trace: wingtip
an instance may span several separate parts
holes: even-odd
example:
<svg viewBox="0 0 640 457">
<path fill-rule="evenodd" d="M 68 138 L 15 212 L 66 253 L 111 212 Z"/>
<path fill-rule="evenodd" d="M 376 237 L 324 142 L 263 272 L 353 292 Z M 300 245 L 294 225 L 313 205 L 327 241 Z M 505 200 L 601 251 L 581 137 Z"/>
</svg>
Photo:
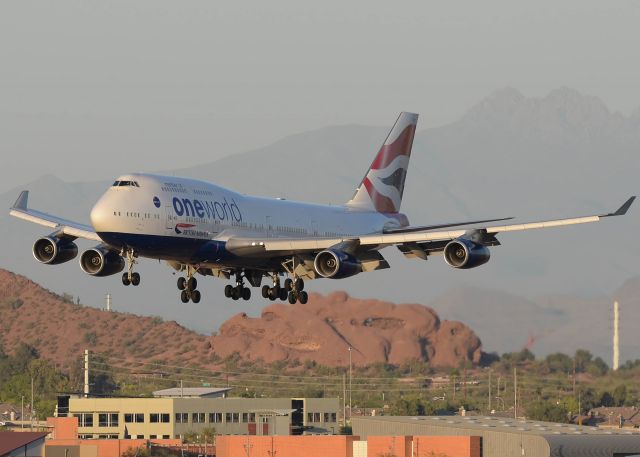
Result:
<svg viewBox="0 0 640 457">
<path fill-rule="evenodd" d="M 615 212 L 602 215 L 601 217 L 618 216 L 622 216 L 626 214 L 633 203 L 636 197 L 637 196 L 632 196 L 626 200 Z"/>
<path fill-rule="evenodd" d="M 23 190 L 20 194 L 12 207 L 12 209 L 20 209 L 24 210 L 27 209 L 29 192 L 28 190 Z"/>
<path fill-rule="evenodd" d="M 631 196 L 615 213 L 615 215 L 625 215 L 633 203 L 636 197 L 637 196 Z"/>
</svg>

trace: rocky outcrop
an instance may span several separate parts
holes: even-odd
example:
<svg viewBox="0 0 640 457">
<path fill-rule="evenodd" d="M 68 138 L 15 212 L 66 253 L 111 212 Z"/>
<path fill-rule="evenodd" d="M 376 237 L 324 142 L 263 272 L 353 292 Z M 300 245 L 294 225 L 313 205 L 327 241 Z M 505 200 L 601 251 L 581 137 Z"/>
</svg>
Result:
<svg viewBox="0 0 640 457">
<path fill-rule="evenodd" d="M 274 304 L 265 308 L 260 318 L 252 318 L 243 313 L 236 315 L 221 326 L 219 334 L 211 338 L 211 343 L 216 354 L 225 357 L 237 352 L 245 359 L 272 362 L 282 360 L 312 360 L 320 364 L 332 366 L 349 364 L 349 346 L 351 350 L 352 362 L 357 365 L 364 365 L 378 362 L 400 364 L 408 360 L 419 360 L 428 361 L 434 366 L 458 366 L 461 361 L 479 362 L 481 354 L 481 342 L 471 329 L 458 321 L 441 321 L 433 309 L 417 304 L 396 304 L 375 300 L 355 299 L 342 292 L 336 292 L 326 296 L 311 294 L 308 304 L 302 305 Z"/>
</svg>

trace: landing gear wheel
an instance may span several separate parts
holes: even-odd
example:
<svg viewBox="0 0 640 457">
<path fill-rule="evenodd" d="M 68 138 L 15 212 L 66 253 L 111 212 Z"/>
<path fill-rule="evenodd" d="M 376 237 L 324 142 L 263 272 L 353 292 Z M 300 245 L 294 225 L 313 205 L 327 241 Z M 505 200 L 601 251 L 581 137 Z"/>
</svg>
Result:
<svg viewBox="0 0 640 457">
<path fill-rule="evenodd" d="M 138 286 L 140 283 L 140 277 L 139 273 L 135 272 L 131 274 L 131 284 L 134 286 Z"/>
<path fill-rule="evenodd" d="M 224 293 L 225 297 L 230 298 L 233 296 L 233 286 L 229 285 L 226 285 L 224 289 Z"/>
<path fill-rule="evenodd" d="M 295 290 L 298 292 L 302 292 L 300 291 L 304 290 L 304 282 L 301 278 L 297 278 L 295 282 Z"/>
<path fill-rule="evenodd" d="M 248 288 L 242 288 L 241 294 L 243 299 L 246 301 L 250 300 L 251 296 L 251 290 Z"/>
<path fill-rule="evenodd" d="M 238 287 L 234 287 L 233 289 L 232 287 L 232 297 L 230 297 L 234 300 L 239 300 L 237 299 L 241 298 L 241 291 Z"/>
<path fill-rule="evenodd" d="M 186 279 L 183 277 L 179 277 L 177 281 L 177 286 L 179 290 L 184 290 L 186 287 Z"/>
<path fill-rule="evenodd" d="M 308 296 L 307 292 L 303 291 L 302 290 L 299 294 L 298 299 L 301 304 L 306 304 L 308 300 Z"/>
<path fill-rule="evenodd" d="M 265 298 L 269 298 L 270 289 L 268 285 L 264 285 L 262 288 L 262 297 Z"/>
<path fill-rule="evenodd" d="M 295 304 L 297 300 L 296 294 L 292 291 L 288 293 L 288 300 L 290 304 Z"/>
<path fill-rule="evenodd" d="M 185 290 L 184 289 L 181 293 L 180 298 L 181 296 L 181 301 L 184 303 L 188 303 L 190 297 L 189 296 L 188 292 Z"/>
<path fill-rule="evenodd" d="M 196 290 L 194 290 L 191 294 L 191 299 L 193 302 L 194 303 L 199 303 L 201 298 L 201 295 L 200 291 Z"/>
<path fill-rule="evenodd" d="M 290 278 L 287 278 L 284 283 L 284 289 L 288 292 L 292 290 L 293 282 L 294 281 Z"/>
<path fill-rule="evenodd" d="M 282 301 L 286 301 L 288 296 L 288 293 L 286 289 L 282 288 L 283 289 L 280 289 L 279 297 L 278 298 Z"/>
<path fill-rule="evenodd" d="M 129 279 L 128 273 L 123 273 L 122 277 L 122 281 L 123 285 L 128 286 L 132 283 L 131 282 Z"/>
<path fill-rule="evenodd" d="M 190 291 L 195 291 L 197 287 L 197 281 L 195 277 L 190 277 L 187 282 L 187 289 Z"/>
</svg>

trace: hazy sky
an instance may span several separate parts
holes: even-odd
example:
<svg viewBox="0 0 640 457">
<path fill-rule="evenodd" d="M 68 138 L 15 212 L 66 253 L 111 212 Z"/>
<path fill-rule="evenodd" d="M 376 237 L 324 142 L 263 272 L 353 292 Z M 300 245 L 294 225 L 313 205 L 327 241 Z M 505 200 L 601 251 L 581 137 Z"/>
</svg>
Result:
<svg viewBox="0 0 640 457">
<path fill-rule="evenodd" d="M 602 98 L 611 108 L 628 115 L 640 105 L 640 1 L 550 1 L 416 2 L 274 1 L 267 2 L 142 0 L 138 1 L 54 1 L 3 0 L 0 5 L 0 192 L 48 172 L 69 180 L 105 178 L 130 170 L 152 171 L 196 164 L 265 144 L 286 135 L 332 124 L 390 125 L 400 110 L 414 110 L 422 114 L 420 128 L 444 124 L 458 118 L 468 107 L 499 87 L 514 86 L 527 95 L 543 95 L 552 89 L 565 85 Z"/>
</svg>

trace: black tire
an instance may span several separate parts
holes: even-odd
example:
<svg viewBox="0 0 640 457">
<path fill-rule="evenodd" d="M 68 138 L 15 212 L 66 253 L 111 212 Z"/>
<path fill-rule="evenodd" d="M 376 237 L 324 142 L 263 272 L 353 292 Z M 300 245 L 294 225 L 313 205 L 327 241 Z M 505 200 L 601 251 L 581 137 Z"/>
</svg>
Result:
<svg viewBox="0 0 640 457">
<path fill-rule="evenodd" d="M 138 286 L 140 283 L 141 278 L 140 277 L 139 273 L 135 272 L 133 274 L 132 272 L 131 284 L 134 286 Z"/>
<path fill-rule="evenodd" d="M 177 286 L 179 290 L 184 290 L 186 287 L 186 279 L 183 277 L 179 277 L 177 281 Z"/>
<path fill-rule="evenodd" d="M 290 304 L 295 304 L 297 300 L 296 294 L 292 291 L 293 292 L 289 292 L 288 296 L 288 300 Z"/>
<path fill-rule="evenodd" d="M 227 285 L 226 285 L 224 289 L 224 293 L 225 297 L 230 298 L 232 298 L 233 294 L 233 286 L 229 284 Z"/>
<path fill-rule="evenodd" d="M 298 298 L 300 303 L 302 304 L 306 304 L 308 300 L 308 296 L 307 292 L 303 291 L 301 291 Z"/>
<path fill-rule="evenodd" d="M 190 298 L 188 292 L 185 290 L 183 290 L 180 295 L 181 301 L 184 303 L 188 303 Z"/>
<path fill-rule="evenodd" d="M 301 278 L 297 278 L 295 282 L 295 290 L 298 292 L 302 292 L 300 291 L 304 290 L 304 282 Z"/>
<path fill-rule="evenodd" d="M 251 290 L 248 288 L 243 288 L 241 294 L 242 294 L 242 298 L 246 301 L 250 300 L 251 296 Z"/>
<path fill-rule="evenodd" d="M 288 297 L 288 293 L 286 289 L 282 288 L 283 289 L 280 289 L 279 297 L 278 298 L 282 301 L 286 301 Z"/>
<path fill-rule="evenodd" d="M 268 285 L 264 285 L 262 288 L 262 297 L 265 298 L 269 298 L 269 292 L 270 288 Z"/>
<path fill-rule="evenodd" d="M 288 292 L 292 290 L 293 282 L 294 281 L 290 278 L 287 278 L 284 282 L 284 289 Z"/>
<path fill-rule="evenodd" d="M 269 292 L 268 296 L 269 300 L 273 301 L 277 299 L 279 296 L 279 288 L 278 290 L 277 288 L 278 292 L 276 292 L 276 288 L 274 287 L 270 288 L 269 287 Z"/>
<path fill-rule="evenodd" d="M 192 277 L 188 279 L 187 284 L 187 289 L 190 291 L 192 291 L 196 290 L 197 286 L 197 281 L 195 277 Z"/>
<path fill-rule="evenodd" d="M 191 294 L 191 299 L 193 302 L 194 303 L 199 303 L 201 298 L 201 295 L 200 291 L 196 290 L 194 290 Z"/>
<path fill-rule="evenodd" d="M 128 277 L 128 273 L 123 273 L 122 277 L 122 281 L 123 285 L 128 286 L 129 286 L 131 282 L 130 281 Z"/>
<path fill-rule="evenodd" d="M 233 288 L 232 298 L 233 300 L 237 300 L 241 298 L 241 291 L 238 286 Z"/>
</svg>

